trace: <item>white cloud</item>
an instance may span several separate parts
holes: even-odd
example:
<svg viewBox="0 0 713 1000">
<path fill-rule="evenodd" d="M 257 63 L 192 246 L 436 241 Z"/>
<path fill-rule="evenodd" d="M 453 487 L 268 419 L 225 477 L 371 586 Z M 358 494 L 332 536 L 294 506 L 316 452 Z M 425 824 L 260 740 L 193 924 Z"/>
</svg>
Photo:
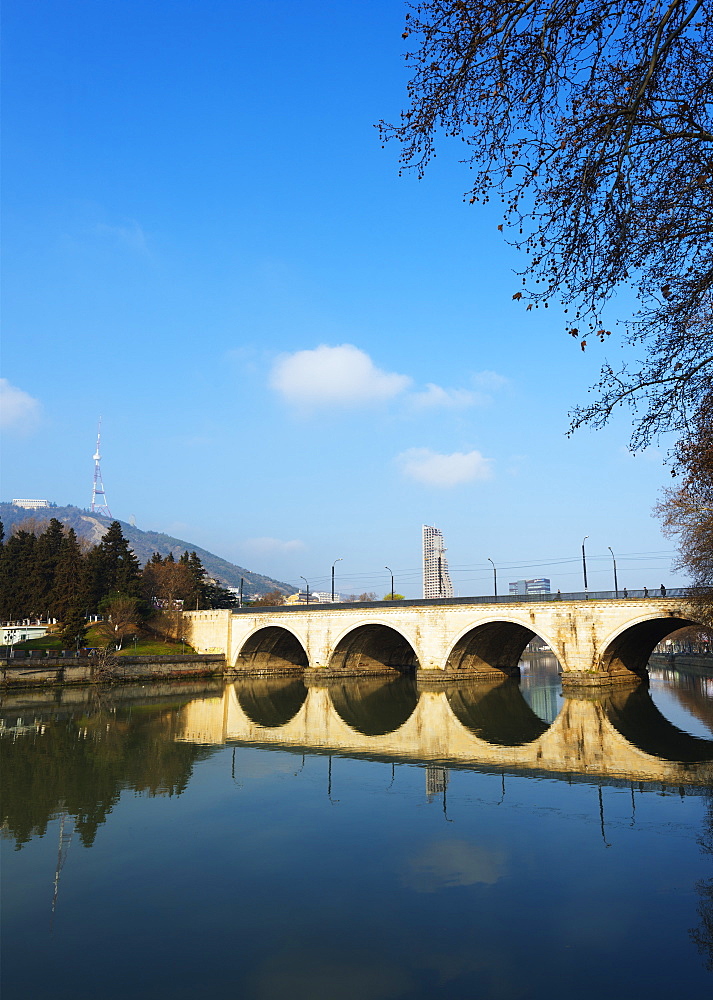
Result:
<svg viewBox="0 0 713 1000">
<path fill-rule="evenodd" d="M 480 452 L 475 450 L 467 453 L 457 452 L 449 454 L 441 454 L 426 448 L 412 448 L 398 455 L 396 460 L 405 476 L 428 485 L 447 488 L 478 480 L 492 479 L 492 460 L 483 457 Z"/>
<path fill-rule="evenodd" d="M 287 553 L 304 550 L 306 546 L 304 542 L 298 539 L 288 540 L 283 540 L 271 537 L 256 537 L 258 538 L 248 539 L 242 545 L 253 554 L 262 555 Z"/>
<path fill-rule="evenodd" d="M 506 855 L 500 848 L 492 849 L 462 840 L 434 842 L 409 860 L 408 867 L 402 877 L 403 883 L 417 892 L 428 893 L 436 892 L 444 888 L 479 884 L 492 885 L 501 879 L 506 872 Z"/>
<path fill-rule="evenodd" d="M 509 379 L 491 370 L 485 370 L 473 374 L 471 378 L 472 383 L 480 389 L 490 391 L 495 391 L 509 385 Z"/>
<path fill-rule="evenodd" d="M 299 351 L 279 357 L 273 367 L 270 377 L 270 385 L 290 403 L 306 406 L 348 406 L 385 401 L 403 392 L 413 382 L 409 376 L 386 372 L 376 367 L 370 356 L 353 345 L 344 344 L 333 347 L 322 345 L 314 349 Z"/>
<path fill-rule="evenodd" d="M 0 378 L 0 427 L 7 430 L 14 430 L 23 434 L 29 433 L 34 430 L 38 422 L 40 414 L 40 403 L 24 391 L 14 386 L 6 378 Z"/>
<path fill-rule="evenodd" d="M 456 409 L 463 409 L 474 405 L 480 401 L 481 394 L 476 393 L 463 389 L 447 389 L 432 383 L 427 383 L 425 390 L 413 393 L 410 398 L 414 405 L 420 408 L 442 407 Z"/>
<path fill-rule="evenodd" d="M 130 250 L 142 256 L 150 256 L 147 236 L 137 220 L 130 219 L 126 225 L 114 226 L 102 223 L 97 224 L 97 232 L 111 236 Z"/>
</svg>

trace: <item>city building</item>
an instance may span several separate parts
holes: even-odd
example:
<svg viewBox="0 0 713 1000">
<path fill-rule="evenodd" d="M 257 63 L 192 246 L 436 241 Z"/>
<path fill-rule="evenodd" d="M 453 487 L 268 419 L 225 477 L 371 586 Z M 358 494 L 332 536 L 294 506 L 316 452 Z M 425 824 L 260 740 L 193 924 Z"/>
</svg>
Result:
<svg viewBox="0 0 713 1000">
<path fill-rule="evenodd" d="M 21 623 L 16 622 L 4 623 L 0 624 L 0 645 L 6 646 L 45 636 L 48 631 L 47 625 L 36 621 L 25 620 Z"/>
<path fill-rule="evenodd" d="M 12 499 L 12 505 L 22 508 L 31 510 L 44 509 L 49 508 L 50 504 L 47 500 L 37 499 Z"/>
<path fill-rule="evenodd" d="M 520 594 L 524 595 L 541 593 L 548 594 L 551 592 L 550 585 L 550 579 L 546 578 L 537 578 L 535 579 L 514 581 L 509 583 L 509 594 Z"/>
<path fill-rule="evenodd" d="M 309 604 L 313 604 L 332 603 L 331 598 L 331 592 L 310 591 L 308 596 L 306 591 L 302 590 L 285 598 L 285 605 L 298 605 L 307 604 L 309 598 Z M 336 594 L 335 596 L 335 604 L 336 602 Z"/>
<path fill-rule="evenodd" d="M 453 589 L 449 574 L 441 530 L 431 526 L 423 525 L 422 529 L 423 551 L 423 595 L 425 599 L 453 597 Z"/>
</svg>

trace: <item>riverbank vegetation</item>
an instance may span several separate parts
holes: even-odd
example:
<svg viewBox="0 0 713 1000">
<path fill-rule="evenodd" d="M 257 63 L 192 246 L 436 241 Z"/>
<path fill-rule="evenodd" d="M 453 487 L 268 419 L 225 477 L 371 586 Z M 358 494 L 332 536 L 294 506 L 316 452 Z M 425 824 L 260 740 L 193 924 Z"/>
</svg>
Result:
<svg viewBox="0 0 713 1000">
<path fill-rule="evenodd" d="M 169 656 L 184 652 L 190 654 L 196 652 L 189 644 L 181 640 L 163 638 L 143 629 L 137 628 L 134 634 L 129 635 L 125 640 L 122 648 L 116 652 L 120 656 Z M 11 649 L 21 651 L 44 651 L 49 655 L 63 651 L 66 647 L 57 632 L 51 632 L 44 636 L 14 644 Z M 86 630 L 84 638 L 84 647 L 90 649 L 101 648 L 106 642 L 95 626 L 89 626 Z"/>
<path fill-rule="evenodd" d="M 58 626 L 51 639 L 65 648 L 88 644 L 89 621 L 94 615 L 100 618 L 90 627 L 94 644 L 103 647 L 111 645 L 122 651 L 129 637 L 137 637 L 136 644 L 167 640 L 182 641 L 182 611 L 235 606 L 235 596 L 208 578 L 196 552 L 182 554 L 177 561 L 171 553 L 166 558 L 157 554 L 142 568 L 123 534 L 119 522 L 113 522 L 99 544 L 91 546 L 81 543 L 71 527 L 66 528 L 54 517 L 48 524 L 36 524 L 31 520 L 24 526 L 16 526 L 11 536 L 5 541 L 0 524 L 0 620 L 56 619 Z"/>
</svg>

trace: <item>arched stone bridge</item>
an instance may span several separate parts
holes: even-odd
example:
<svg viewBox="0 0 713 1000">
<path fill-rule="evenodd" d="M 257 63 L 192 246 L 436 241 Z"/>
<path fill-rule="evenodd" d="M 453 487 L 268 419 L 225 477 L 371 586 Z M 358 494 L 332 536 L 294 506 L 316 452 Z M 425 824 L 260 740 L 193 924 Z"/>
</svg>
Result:
<svg viewBox="0 0 713 1000">
<path fill-rule="evenodd" d="M 528 642 L 537 635 L 550 647 L 562 667 L 564 685 L 616 683 L 643 677 L 652 648 L 667 635 L 695 621 L 682 597 L 568 599 L 567 595 L 559 599 L 490 601 L 476 598 L 263 608 L 191 612 L 184 614 L 185 637 L 198 652 L 225 653 L 227 665 L 239 673 L 260 674 L 313 671 L 324 677 L 416 671 L 421 678 L 442 681 L 466 676 L 493 677 L 517 673 L 520 657 Z"/>
</svg>

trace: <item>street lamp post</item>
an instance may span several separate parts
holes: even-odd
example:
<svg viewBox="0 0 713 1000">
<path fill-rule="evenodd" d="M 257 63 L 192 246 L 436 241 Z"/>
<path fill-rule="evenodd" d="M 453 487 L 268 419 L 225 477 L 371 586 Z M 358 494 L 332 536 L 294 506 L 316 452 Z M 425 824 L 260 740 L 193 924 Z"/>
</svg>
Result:
<svg viewBox="0 0 713 1000">
<path fill-rule="evenodd" d="M 390 574 L 391 578 L 391 593 L 390 597 L 391 601 L 394 601 L 394 579 L 393 572 L 388 566 L 384 566 Z"/>
<path fill-rule="evenodd" d="M 335 569 L 336 563 L 343 560 L 341 557 L 336 559 L 331 568 L 331 600 L 332 604 L 335 603 Z"/>
<path fill-rule="evenodd" d="M 300 576 L 300 578 L 304 580 L 306 585 L 306 604 L 308 607 L 309 603 L 309 598 L 310 594 L 309 589 L 309 584 L 307 580 L 304 576 Z"/>
<path fill-rule="evenodd" d="M 585 543 L 589 536 L 585 536 L 582 543 L 582 557 L 583 569 L 584 589 L 586 594 L 588 589 L 587 572 L 586 564 Z"/>
<path fill-rule="evenodd" d="M 494 596 L 497 597 L 497 573 L 495 565 L 493 561 L 490 557 L 487 557 L 487 561 L 489 561 L 493 568 L 494 592 Z"/>
<path fill-rule="evenodd" d="M 612 556 L 613 564 L 614 583 L 615 589 L 615 597 L 618 598 L 618 588 L 617 571 L 616 562 L 612 548 L 609 545 L 608 548 Z"/>
</svg>

